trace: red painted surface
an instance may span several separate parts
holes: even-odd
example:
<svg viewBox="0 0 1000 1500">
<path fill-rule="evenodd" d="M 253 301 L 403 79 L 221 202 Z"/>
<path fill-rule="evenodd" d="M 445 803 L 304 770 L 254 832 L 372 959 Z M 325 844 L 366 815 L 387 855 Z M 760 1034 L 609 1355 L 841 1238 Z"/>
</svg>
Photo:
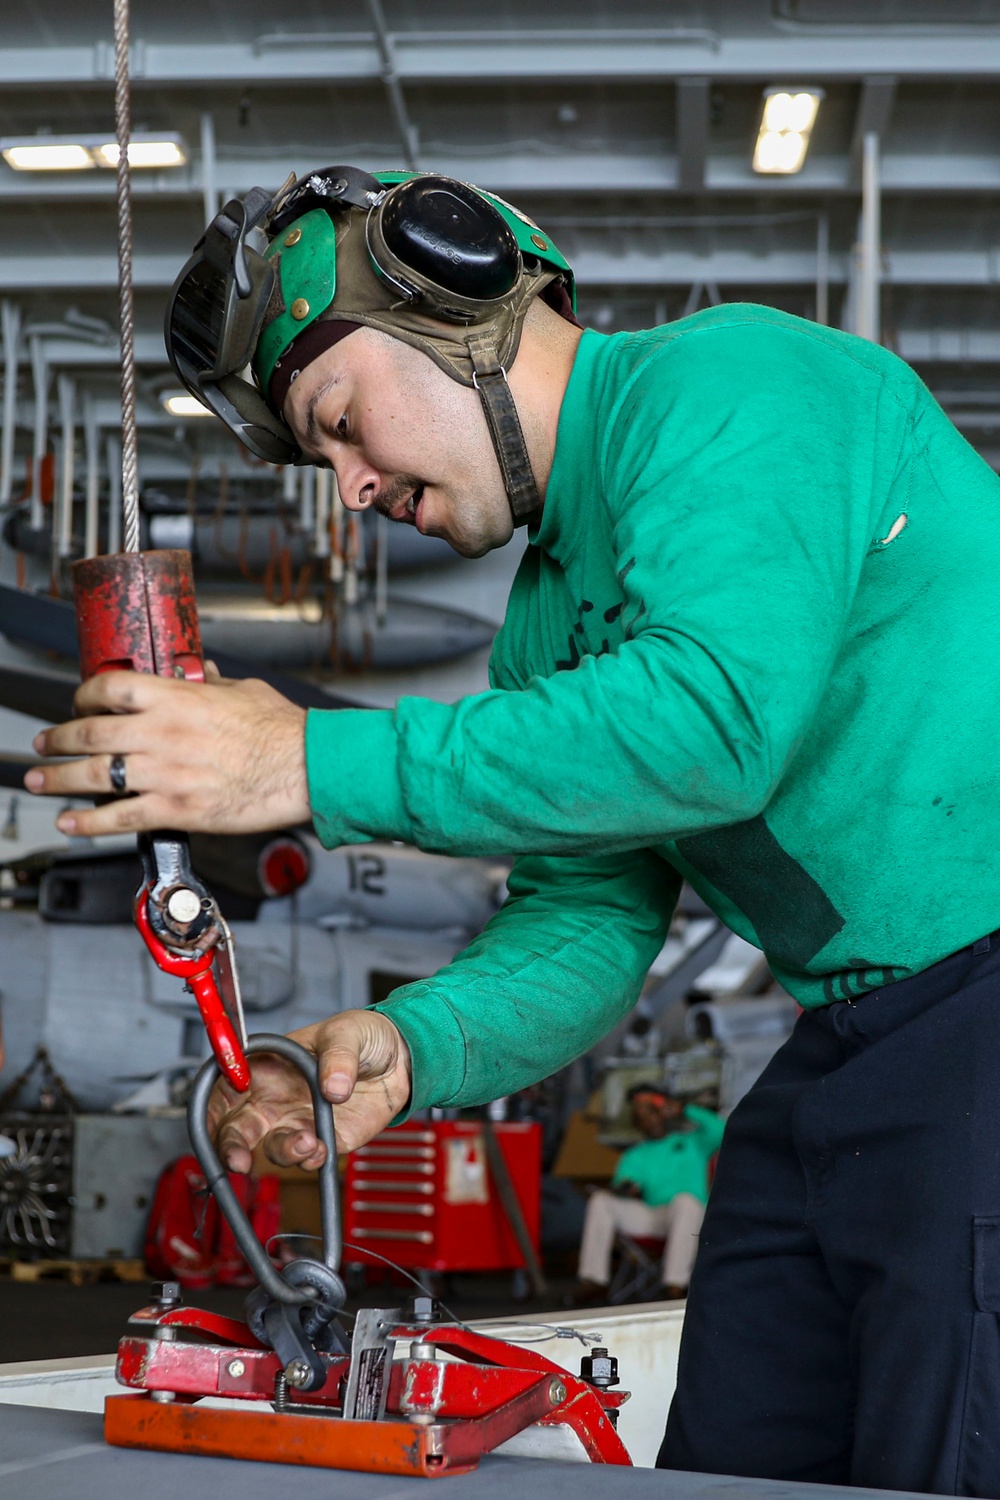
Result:
<svg viewBox="0 0 1000 1500">
<path fill-rule="evenodd" d="M 481 1126 L 473 1120 L 408 1124 L 385 1132 L 349 1156 L 344 1194 L 345 1240 L 407 1267 L 447 1272 L 521 1268 L 525 1263 L 486 1165 Z M 498 1123 L 494 1127 L 533 1244 L 538 1248 L 540 1228 L 541 1128 L 537 1124 Z M 365 1263 L 365 1257 L 346 1247 L 344 1260 Z"/>
<path fill-rule="evenodd" d="M 153 1276 L 177 1281 L 190 1290 L 217 1285 L 251 1286 L 255 1283 L 227 1222 L 219 1212 L 215 1199 L 208 1196 L 204 1175 L 196 1157 L 186 1154 L 168 1165 L 160 1176 L 150 1213 L 144 1244 L 145 1265 Z M 276 1177 L 229 1173 L 228 1180 L 261 1243 L 266 1243 L 280 1228 L 280 1183 Z M 184 1306 L 161 1318 L 155 1309 L 145 1309 L 135 1317 L 145 1322 L 195 1326 L 217 1339 L 222 1337 L 235 1344 L 256 1343 L 243 1323 Z"/>
<path fill-rule="evenodd" d="M 257 864 L 261 886 L 268 897 L 279 897 L 289 895 L 304 884 L 310 876 L 310 863 L 308 851 L 297 839 L 279 837 L 268 843 L 262 851 Z"/>
<path fill-rule="evenodd" d="M 215 1057 L 228 1082 L 241 1094 L 249 1089 L 251 1078 L 250 1069 L 234 1026 L 225 1010 L 214 972 L 215 954 L 212 950 L 198 957 L 183 957 L 170 953 L 152 930 L 148 914 L 149 890 L 143 887 L 136 900 L 134 910 L 135 924 L 158 967 L 165 973 L 185 980 L 194 996 Z"/>
<path fill-rule="evenodd" d="M 280 1413 L 263 1412 L 259 1405 L 272 1400 L 280 1363 L 273 1352 L 259 1348 L 127 1337 L 119 1344 L 118 1380 L 144 1392 L 174 1392 L 174 1402 L 153 1402 L 151 1398 L 111 1397 L 106 1405 L 105 1436 L 114 1445 L 376 1472 L 407 1473 L 428 1476 L 469 1471 L 484 1454 L 532 1424 L 570 1426 L 592 1462 L 629 1466 L 631 1461 L 606 1414 L 627 1400 L 627 1392 L 597 1391 L 538 1353 L 453 1325 L 398 1325 L 390 1335 L 404 1346 L 415 1339 L 453 1357 L 446 1361 L 435 1357 L 405 1358 L 393 1363 L 385 1418 L 375 1421 L 310 1422 L 304 1413 L 339 1407 L 348 1366 L 345 1358 L 321 1355 L 329 1373 L 322 1389 L 308 1393 L 288 1390 L 290 1409 Z M 246 1412 L 198 1408 L 198 1396 L 217 1395 L 246 1400 Z M 152 1324 L 181 1323 L 180 1309 L 160 1315 L 151 1307 L 137 1317 Z M 185 1310 L 184 1326 L 210 1331 L 206 1314 Z"/>
<path fill-rule="evenodd" d="M 139 553 L 121 553 L 82 560 L 72 566 L 82 680 L 109 670 L 130 670 L 203 682 L 204 678 L 201 641 L 190 554 L 179 549 Z"/>
</svg>

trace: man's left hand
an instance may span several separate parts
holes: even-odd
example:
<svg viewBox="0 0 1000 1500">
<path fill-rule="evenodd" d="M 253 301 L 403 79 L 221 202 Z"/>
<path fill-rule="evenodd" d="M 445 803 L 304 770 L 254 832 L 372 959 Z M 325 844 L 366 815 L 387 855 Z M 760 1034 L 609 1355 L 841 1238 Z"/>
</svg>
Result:
<svg viewBox="0 0 1000 1500">
<path fill-rule="evenodd" d="M 82 837 L 170 828 L 193 832 L 229 834 L 292 826 L 310 820 L 304 744 L 305 712 L 260 680 L 224 680 L 209 662 L 204 684 L 124 671 L 96 675 L 78 689 L 73 702 L 78 718 L 39 733 L 33 747 L 42 756 L 84 756 L 80 759 L 30 770 L 24 784 L 33 793 L 83 798 L 112 792 L 110 769 L 113 757 L 123 757 L 128 795 L 95 808 L 67 810 L 56 822 L 61 832 Z"/>
</svg>

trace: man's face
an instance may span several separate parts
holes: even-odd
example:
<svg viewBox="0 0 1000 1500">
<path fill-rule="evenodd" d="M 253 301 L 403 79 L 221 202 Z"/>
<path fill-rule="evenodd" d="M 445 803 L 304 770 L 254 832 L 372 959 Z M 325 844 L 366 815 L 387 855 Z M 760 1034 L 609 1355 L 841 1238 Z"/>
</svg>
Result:
<svg viewBox="0 0 1000 1500">
<path fill-rule="evenodd" d="M 648 1139 L 659 1139 L 676 1126 L 682 1114 L 682 1106 L 679 1101 L 653 1094 L 639 1093 L 631 1101 L 632 1120 L 637 1130 Z"/>
<path fill-rule="evenodd" d="M 478 395 L 450 378 L 420 351 L 363 327 L 343 339 L 305 369 L 291 386 L 282 412 L 306 456 L 327 461 L 335 470 L 342 501 L 352 511 L 373 507 L 395 521 L 415 526 L 423 534 L 442 537 L 460 554 L 474 558 L 509 541 L 513 531 L 510 509 Z"/>
</svg>

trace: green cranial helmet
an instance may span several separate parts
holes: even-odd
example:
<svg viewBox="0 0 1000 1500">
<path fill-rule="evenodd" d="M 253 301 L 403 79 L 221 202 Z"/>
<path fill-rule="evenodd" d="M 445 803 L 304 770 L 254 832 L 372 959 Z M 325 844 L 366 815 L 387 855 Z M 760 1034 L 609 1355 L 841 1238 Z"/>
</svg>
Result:
<svg viewBox="0 0 1000 1500">
<path fill-rule="evenodd" d="M 331 167 L 290 182 L 274 197 L 257 188 L 243 200 L 229 203 L 211 225 L 174 285 L 166 321 L 167 350 L 179 378 L 258 456 L 280 463 L 305 461 L 280 411 L 296 374 L 355 325 L 372 327 L 421 349 L 452 378 L 479 391 L 515 521 L 524 522 L 538 509 L 538 498 L 506 372 L 515 358 L 527 307 L 539 295 L 570 319 L 575 307 L 572 271 L 552 241 L 528 218 L 496 196 L 441 175 L 394 172 L 369 175 L 351 167 Z M 244 378 L 249 363 L 255 384 Z"/>
</svg>

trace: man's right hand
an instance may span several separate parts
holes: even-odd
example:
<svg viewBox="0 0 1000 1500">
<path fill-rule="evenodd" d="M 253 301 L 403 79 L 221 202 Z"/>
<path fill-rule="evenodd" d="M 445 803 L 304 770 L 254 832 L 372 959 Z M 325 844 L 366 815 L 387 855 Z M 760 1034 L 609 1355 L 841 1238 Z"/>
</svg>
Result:
<svg viewBox="0 0 1000 1500">
<path fill-rule="evenodd" d="M 410 1050 L 394 1023 L 379 1011 L 348 1011 L 290 1034 L 291 1038 L 317 1056 L 321 1091 L 333 1103 L 338 1151 L 354 1150 L 384 1129 L 409 1101 L 411 1086 Z M 220 1079 L 209 1100 L 208 1123 L 222 1161 L 229 1170 L 244 1173 L 250 1171 L 253 1149 L 262 1142 L 265 1156 L 276 1165 L 296 1165 L 309 1170 L 319 1169 L 325 1158 L 325 1149 L 315 1136 L 311 1095 L 306 1080 L 294 1067 L 278 1057 L 259 1054 L 253 1058 L 250 1091 L 241 1095 Z"/>
</svg>

